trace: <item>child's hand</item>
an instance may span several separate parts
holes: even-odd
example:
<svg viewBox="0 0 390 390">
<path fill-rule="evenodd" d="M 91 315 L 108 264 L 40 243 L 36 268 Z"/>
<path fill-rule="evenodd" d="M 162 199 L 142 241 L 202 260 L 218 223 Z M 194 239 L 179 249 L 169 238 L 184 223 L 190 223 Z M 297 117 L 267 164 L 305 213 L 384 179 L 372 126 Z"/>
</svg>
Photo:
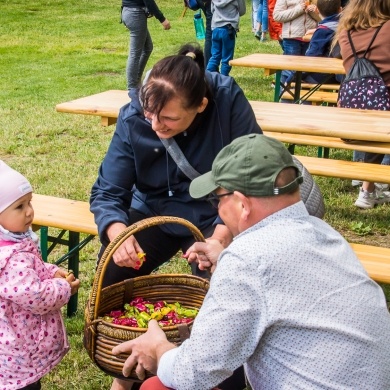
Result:
<svg viewBox="0 0 390 390">
<path fill-rule="evenodd" d="M 311 4 L 307 6 L 306 11 L 307 12 L 312 12 L 318 14 L 319 12 L 315 4 Z"/>
<path fill-rule="evenodd" d="M 59 268 L 54 275 L 54 278 L 66 278 L 68 274 L 68 271 L 64 269 L 60 268 Z"/>
<path fill-rule="evenodd" d="M 78 291 L 80 284 L 80 283 L 79 279 L 76 279 L 73 273 L 74 272 L 69 272 L 66 277 L 66 280 L 69 284 L 71 288 L 71 295 L 74 295 Z"/>
</svg>

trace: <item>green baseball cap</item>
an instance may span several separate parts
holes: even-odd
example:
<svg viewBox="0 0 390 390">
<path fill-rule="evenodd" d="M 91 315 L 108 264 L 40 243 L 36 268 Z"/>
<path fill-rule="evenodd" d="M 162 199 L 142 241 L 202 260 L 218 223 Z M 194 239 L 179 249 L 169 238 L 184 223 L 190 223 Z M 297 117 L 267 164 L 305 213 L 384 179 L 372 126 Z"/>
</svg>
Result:
<svg viewBox="0 0 390 390">
<path fill-rule="evenodd" d="M 250 134 L 236 139 L 220 151 L 213 162 L 211 171 L 196 178 L 191 182 L 189 190 L 190 194 L 193 198 L 201 198 L 221 187 L 231 191 L 238 191 L 248 196 L 265 197 L 283 194 L 291 192 L 297 188 L 303 181 L 300 171 L 294 162 L 291 155 L 282 143 L 273 138 L 258 134 Z M 275 181 L 279 173 L 284 169 L 291 167 L 297 169 L 297 178 L 287 185 L 283 187 L 275 187 Z"/>
</svg>

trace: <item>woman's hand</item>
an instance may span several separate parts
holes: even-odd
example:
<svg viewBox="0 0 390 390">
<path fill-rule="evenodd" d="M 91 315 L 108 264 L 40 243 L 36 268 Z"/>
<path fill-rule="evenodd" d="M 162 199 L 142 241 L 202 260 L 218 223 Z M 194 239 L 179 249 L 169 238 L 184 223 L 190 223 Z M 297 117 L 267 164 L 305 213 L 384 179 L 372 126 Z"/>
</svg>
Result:
<svg viewBox="0 0 390 390">
<path fill-rule="evenodd" d="M 120 267 L 129 267 L 138 270 L 141 266 L 144 260 L 139 258 L 139 254 L 143 254 L 143 251 L 134 236 L 131 236 L 120 245 L 113 255 L 113 259 L 116 265 Z M 121 223 L 112 223 L 107 229 L 106 233 L 109 240 L 111 241 L 127 228 L 127 226 Z"/>
</svg>

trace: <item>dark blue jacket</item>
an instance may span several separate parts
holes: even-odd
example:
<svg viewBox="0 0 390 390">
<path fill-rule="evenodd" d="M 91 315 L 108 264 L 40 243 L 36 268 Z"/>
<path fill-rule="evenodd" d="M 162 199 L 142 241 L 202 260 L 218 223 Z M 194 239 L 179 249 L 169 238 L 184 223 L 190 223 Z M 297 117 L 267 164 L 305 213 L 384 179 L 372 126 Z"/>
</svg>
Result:
<svg viewBox="0 0 390 390">
<path fill-rule="evenodd" d="M 193 199 L 189 194 L 190 179 L 180 170 L 165 149 L 160 140 L 147 121 L 140 106 L 138 96 L 131 96 L 132 101 L 120 109 L 116 129 L 106 155 L 100 167 L 98 177 L 93 187 L 90 200 L 91 210 L 94 214 L 102 244 L 107 244 L 107 239 L 104 233 L 109 224 L 119 222 L 129 225 L 128 212 L 130 205 L 148 216 L 175 216 L 185 218 L 202 230 L 212 225 L 218 216 L 217 211 L 205 199 L 199 200 Z M 261 133 L 252 109 L 243 92 L 233 78 L 215 73 L 205 72 L 213 94 L 205 111 L 197 116 L 187 131 L 174 137 L 188 161 L 197 171 L 203 174 L 211 170 L 212 162 L 219 151 L 237 137 L 251 133 Z M 186 236 L 192 235 L 188 229 L 180 225 L 161 225 L 164 230 L 175 235 Z"/>
<path fill-rule="evenodd" d="M 330 48 L 339 20 L 339 14 L 334 14 L 334 15 L 324 18 L 319 24 L 312 37 L 308 48 L 305 54 L 306 56 L 323 57 L 328 57 L 330 52 Z M 329 75 L 320 73 L 305 73 L 303 77 L 307 79 L 308 74 L 312 78 L 317 82 L 322 82 Z M 334 81 L 331 80 L 326 82 L 330 83 Z"/>
</svg>

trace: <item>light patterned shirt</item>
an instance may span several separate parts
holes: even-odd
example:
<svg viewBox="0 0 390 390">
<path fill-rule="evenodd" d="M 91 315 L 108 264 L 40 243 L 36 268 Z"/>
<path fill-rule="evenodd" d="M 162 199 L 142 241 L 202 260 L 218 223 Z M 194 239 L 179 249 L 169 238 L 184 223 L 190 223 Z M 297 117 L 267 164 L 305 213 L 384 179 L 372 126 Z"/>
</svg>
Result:
<svg viewBox="0 0 390 390">
<path fill-rule="evenodd" d="M 212 277 L 209 291 L 192 329 L 191 337 L 179 347 L 164 354 L 160 360 L 158 375 L 165 385 L 178 390 L 209 390 L 232 374 L 233 370 L 243 364 L 253 390 L 296 389 L 354 389 L 390 390 L 390 318 L 382 289 L 370 279 L 348 243 L 332 228 L 322 220 L 309 216 L 303 203 L 299 202 L 270 216 L 238 235 L 230 246 L 221 253 L 216 270 Z"/>
</svg>

